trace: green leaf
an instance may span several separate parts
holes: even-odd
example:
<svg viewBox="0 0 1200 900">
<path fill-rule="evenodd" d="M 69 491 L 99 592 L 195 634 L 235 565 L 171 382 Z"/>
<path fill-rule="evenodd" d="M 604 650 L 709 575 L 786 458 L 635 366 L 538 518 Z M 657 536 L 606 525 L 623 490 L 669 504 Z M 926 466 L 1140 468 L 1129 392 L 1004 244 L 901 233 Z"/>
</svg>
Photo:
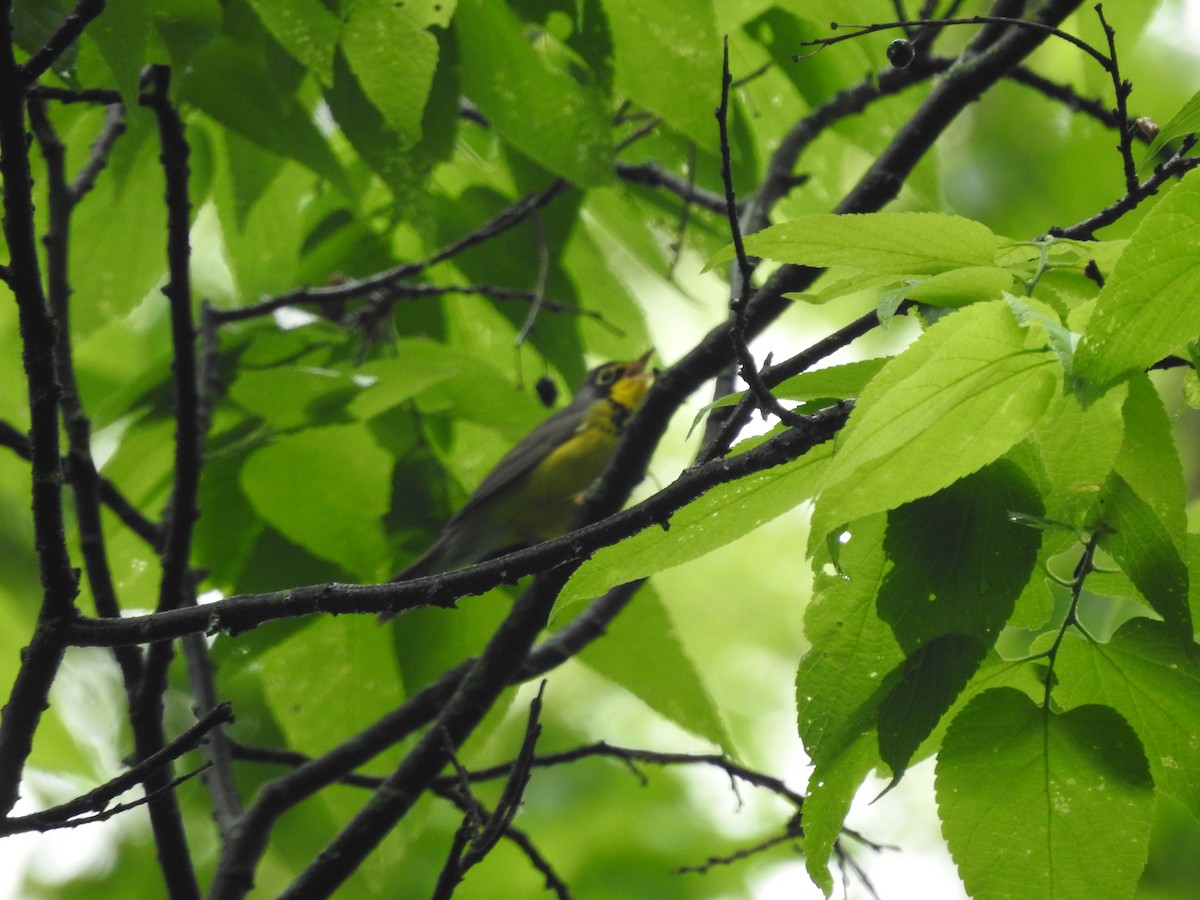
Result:
<svg viewBox="0 0 1200 900">
<path fill-rule="evenodd" d="M 935 638 L 915 650 L 905 659 L 897 681 L 879 704 L 877 725 L 880 757 L 893 770 L 889 789 L 898 783 L 921 744 L 930 735 L 987 657 L 988 646 L 980 640 L 960 634 L 946 634 Z"/>
<path fill-rule="evenodd" d="M 821 401 L 859 397 L 867 383 L 889 362 L 887 357 L 852 362 L 804 372 L 789 378 L 770 390 L 780 400 Z M 712 410 L 737 405 L 745 395 L 746 391 L 736 391 L 725 395 L 700 409 L 693 419 L 691 428 L 695 429 Z"/>
<path fill-rule="evenodd" d="M 975 302 L 998 299 L 1013 286 L 1014 275 L 1007 270 L 993 266 L 964 266 L 935 274 L 907 285 L 902 291 L 904 298 L 934 306 L 961 307 Z"/>
<path fill-rule="evenodd" d="M 1200 819 L 1200 662 L 1193 646 L 1183 647 L 1171 629 L 1162 623 L 1139 617 L 1124 624 L 1106 645 L 1068 634 L 1056 661 L 1057 684 L 1053 696 L 1065 709 L 1093 703 L 1111 706 L 1133 727 L 1144 746 L 1157 788 L 1179 799 L 1196 817 Z"/>
<path fill-rule="evenodd" d="M 164 191 L 157 147 L 149 142 L 126 146 L 123 140 L 114 149 L 112 166 L 129 166 L 125 179 L 102 178 L 76 209 L 72 225 L 78 233 L 88 235 L 88 240 L 73 242 L 69 262 L 72 290 L 70 313 L 73 340 L 79 340 L 111 321 L 126 315 L 147 297 L 165 276 L 166 257 L 149 249 L 166 247 L 165 215 L 158 209 Z M 166 309 L 166 298 L 158 297 L 162 309 Z"/>
<path fill-rule="evenodd" d="M 1174 545 L 1173 537 L 1151 508 L 1120 475 L 1114 472 L 1105 487 L 1104 524 L 1112 530 L 1101 535 L 1100 547 L 1110 554 L 1154 609 L 1175 632 L 1179 640 L 1191 640 L 1192 628 L 1188 597 L 1189 574 L 1186 563 Z"/>
<path fill-rule="evenodd" d="M 899 356 L 895 357 L 867 386 L 841 435 L 826 474 L 813 519 L 812 534 L 818 540 L 839 524 L 931 494 L 996 459 L 1029 433 L 1058 391 L 1060 369 L 1048 352 L 1026 348 L 1026 335 L 1002 300 L 970 306 L 940 320 Z"/>
<path fill-rule="evenodd" d="M 822 267 L 842 266 L 866 272 L 893 273 L 899 275 L 931 275 L 965 267 L 993 267 L 999 240 L 986 226 L 969 219 L 943 213 L 913 213 L 830 214 L 810 215 L 764 229 L 745 238 L 746 252 L 752 255 L 794 264 Z M 729 246 L 715 255 L 708 266 L 734 258 L 733 248 Z"/>
<path fill-rule="evenodd" d="M 263 692 L 286 739 L 285 745 L 313 754 L 323 753 L 340 743 L 345 737 L 375 723 L 382 714 L 403 700 L 402 684 L 394 659 L 389 630 L 379 628 L 372 617 L 346 616 L 335 619 L 318 619 L 310 626 L 299 630 L 256 656 L 253 672 L 261 679 Z"/>
<path fill-rule="evenodd" d="M 1123 407 L 1124 441 L 1104 495 L 1103 520 L 1111 531 L 1102 533 L 1100 545 L 1115 559 L 1155 610 L 1176 630 L 1182 641 L 1190 641 L 1193 633 L 1188 600 L 1189 586 L 1186 535 L 1186 487 L 1169 417 L 1148 376 L 1138 375 L 1129 382 L 1129 392 Z"/>
<path fill-rule="evenodd" d="M 338 17 L 318 0 L 247 0 L 262 22 L 284 49 L 303 65 L 314 72 L 323 83 L 327 85 L 332 81 L 332 63 L 342 25 Z"/>
<path fill-rule="evenodd" d="M 580 655 L 581 660 L 643 701 L 647 706 L 685 730 L 718 746 L 727 754 L 735 755 L 735 748 L 699 670 L 681 643 L 665 606 L 652 585 L 643 585 L 618 618 L 607 626 L 604 639 L 591 642 Z"/>
<path fill-rule="evenodd" d="M 1176 184 L 1147 214 L 1133 234 L 1129 244 L 1100 293 L 1076 353 L 1074 373 L 1078 392 L 1088 401 L 1095 399 L 1113 384 L 1171 354 L 1180 352 L 1200 334 L 1200 304 L 1193 302 L 1200 290 L 1200 174 L 1192 171 Z"/>
<path fill-rule="evenodd" d="M 888 564 L 883 549 L 885 518 L 881 515 L 850 524 L 847 532 L 850 536 L 840 548 L 838 572 L 826 555 L 814 555 L 814 598 L 805 615 L 805 633 L 812 645 L 800 661 L 796 679 L 798 729 L 809 757 L 819 764 L 833 758 L 874 724 L 874 706 L 884 674 L 900 667 L 905 657 L 890 627 L 876 616 L 875 601 Z"/>
<path fill-rule="evenodd" d="M 804 834 L 804 852 L 806 869 L 813 882 L 829 896 L 834 886 L 829 864 L 834 846 L 841 834 L 856 793 L 866 777 L 878 762 L 872 734 L 868 731 L 857 736 L 840 754 L 828 761 L 816 762 L 809 777 L 809 786 L 802 811 L 801 824 Z"/>
<path fill-rule="evenodd" d="M 721 82 L 721 46 L 709 0 L 659 0 L 652 6 L 633 0 L 601 0 L 613 38 L 616 87 L 636 103 L 654 113 L 704 149 L 714 152 L 718 149 L 718 130 L 714 112 L 720 102 Z"/>
<path fill-rule="evenodd" d="M 805 633 L 811 643 L 798 668 L 796 683 L 798 730 L 813 766 L 802 814 L 806 868 L 814 882 L 828 892 L 832 885 L 828 862 L 857 791 L 870 771 L 880 764 L 875 728 L 877 706 L 890 688 L 883 675 L 901 667 L 905 658 L 890 628 L 875 613 L 875 599 L 888 564 L 883 549 L 885 517 L 878 515 L 848 525 L 848 539 L 840 546 L 837 570 L 824 550 L 814 556 L 814 597 L 805 614 Z"/>
<path fill-rule="evenodd" d="M 781 399 L 800 400 L 811 400 L 831 397 L 842 399 L 860 396 L 868 383 L 889 362 L 887 357 L 852 362 L 800 373 L 784 381 L 772 389 L 772 393 Z"/>
<path fill-rule="evenodd" d="M 547 55 L 539 55 L 525 35 L 523 23 L 505 5 L 484 0 L 461 1 L 453 23 L 459 41 L 463 90 L 489 120 L 503 139 L 545 168 L 583 186 L 597 186 L 613 181 L 609 118 L 598 90 L 577 80 L 572 71 Z"/>
<path fill-rule="evenodd" d="M 957 634 L 973 637 L 989 648 L 1013 611 L 1016 600 L 1033 571 L 1041 541 L 1041 532 L 1010 521 L 1009 514 L 1016 511 L 1035 516 L 1042 514 L 1040 499 L 1032 484 L 1016 465 L 1001 459 L 928 498 L 917 500 L 889 513 L 884 548 L 891 566 L 878 592 L 878 616 L 890 624 L 900 645 L 910 654 L 940 635 Z"/>
<path fill-rule="evenodd" d="M 1147 503 L 1172 537 L 1172 541 L 1181 556 L 1186 557 L 1187 504 L 1187 489 L 1171 420 L 1162 400 L 1149 377 L 1142 375 L 1131 379 L 1128 395 L 1122 408 L 1124 419 L 1124 439 L 1114 468 L 1130 485 L 1138 496 Z"/>
<path fill-rule="evenodd" d="M 176 73 L 185 70 L 196 52 L 220 32 L 225 12 L 220 0 L 170 0 L 153 4 L 153 22 L 157 36 L 165 46 Z"/>
<path fill-rule="evenodd" d="M 1173 117 L 1161 128 L 1144 154 L 1141 169 L 1155 161 L 1157 156 L 1167 143 L 1194 133 L 1200 132 L 1200 91 L 1190 97 Z"/>
<path fill-rule="evenodd" d="M 1127 723 L 1109 707 L 1083 706 L 1059 715 L 1039 708 L 1015 688 L 1001 688 L 978 695 L 958 716 L 947 731 L 937 763 L 936 790 L 943 831 L 969 895 L 991 898 L 1066 897 L 1131 897 L 1146 859 L 1154 809 L 1153 786 L 1143 749 Z"/>
<path fill-rule="evenodd" d="M 237 283 L 235 301 L 248 302 L 293 288 L 298 282 L 298 269 L 303 255 L 306 226 L 302 213 L 304 198 L 314 189 L 317 179 L 310 169 L 263 150 L 256 144 L 226 130 L 230 177 L 228 190 L 224 185 L 216 192 L 226 260 Z"/>
<path fill-rule="evenodd" d="M 227 454 L 206 461 L 201 483 L 199 500 L 202 513 L 195 527 L 195 560 L 208 574 L 206 579 L 227 591 L 233 585 L 263 530 L 263 523 L 247 500 L 239 482 L 240 456 Z"/>
<path fill-rule="evenodd" d="M 430 341 L 402 339 L 396 342 L 396 357 L 373 360 L 357 368 L 356 373 L 362 381 L 369 381 L 361 395 L 351 403 L 349 409 L 355 416 L 365 419 L 378 415 L 476 366 L 474 360 L 467 359 L 447 346 Z"/>
<path fill-rule="evenodd" d="M 1031 439 L 1038 452 L 1045 481 L 1046 516 L 1082 530 L 1088 527 L 1086 517 L 1099 497 L 1121 447 L 1124 431 L 1121 409 L 1126 393 L 1121 390 L 1111 392 L 1085 409 L 1074 394 L 1064 393 L 1055 398 L 1042 421 L 1038 423 L 1031 435 Z"/>
<path fill-rule="evenodd" d="M 196 54 L 185 76 L 179 80 L 180 97 L 198 108 L 228 128 L 257 143 L 265 149 L 301 163 L 331 182 L 345 193 L 352 193 L 341 166 L 314 123 L 311 113 L 292 95 L 284 95 L 270 89 L 276 83 L 262 56 L 220 35 L 208 43 Z M 230 90 L 230 85 L 260 85 L 258 90 Z"/>
<path fill-rule="evenodd" d="M 362 392 L 362 388 L 345 372 L 312 366 L 281 366 L 258 370 L 242 369 L 230 389 L 229 396 L 235 403 L 269 423 L 274 429 L 285 430 L 308 424 L 319 424 L 347 405 Z"/>
<path fill-rule="evenodd" d="M 141 70 L 146 61 L 147 40 L 151 18 L 151 3 L 147 0 L 106 0 L 103 13 L 87 27 L 86 34 L 96 42 L 110 70 L 127 109 L 137 109 Z"/>
<path fill-rule="evenodd" d="M 395 133 L 400 147 L 410 147 L 420 139 L 422 118 L 438 61 L 438 43 L 428 26 L 448 24 L 454 3 L 426 4 L 420 9 L 415 9 L 421 4 L 398 4 L 390 0 L 359 0 L 351 7 L 342 38 L 342 47 L 349 65 L 366 95 Z"/>
<path fill-rule="evenodd" d="M 1019 297 L 1006 294 L 1005 298 L 1021 327 L 1039 328 L 1045 331 L 1047 343 L 1059 358 L 1065 372 L 1069 372 L 1072 366 L 1076 336 L 1063 325 L 1059 317 L 1047 306 L 1029 297 Z"/>
<path fill-rule="evenodd" d="M 288 435 L 251 453 L 240 474 L 244 493 L 258 513 L 284 536 L 318 557 L 337 563 L 346 571 L 367 580 L 383 577 L 391 555 L 383 535 L 380 518 L 387 513 L 391 491 L 391 460 L 361 424 L 315 428 Z"/>
<path fill-rule="evenodd" d="M 830 445 L 823 443 L 797 460 L 715 487 L 673 515 L 667 528 L 657 527 L 648 528 L 617 544 L 600 550 L 577 570 L 560 594 L 557 607 L 598 596 L 613 586 L 635 580 L 685 563 L 726 545 L 799 505 L 811 497 L 818 472 L 829 456 Z"/>
</svg>

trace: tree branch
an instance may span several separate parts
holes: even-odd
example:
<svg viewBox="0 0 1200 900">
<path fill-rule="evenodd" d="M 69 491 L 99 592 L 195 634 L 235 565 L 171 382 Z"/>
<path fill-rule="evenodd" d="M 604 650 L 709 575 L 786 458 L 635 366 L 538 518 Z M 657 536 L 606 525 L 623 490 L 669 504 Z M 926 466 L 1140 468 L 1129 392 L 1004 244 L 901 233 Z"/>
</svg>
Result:
<svg viewBox="0 0 1200 900">
<path fill-rule="evenodd" d="M 23 89 L 28 88 L 38 78 L 79 38 L 87 24 L 102 13 L 106 5 L 105 0 L 79 0 L 74 9 L 64 19 L 58 28 L 47 40 L 20 68 L 20 85 Z"/>
<path fill-rule="evenodd" d="M 33 521 L 43 593 L 37 627 L 29 646 L 25 648 L 16 680 L 0 715 L 0 815 L 7 815 L 17 800 L 20 781 L 64 651 L 62 628 L 73 612 L 78 580 L 66 547 L 62 502 L 63 475 L 59 447 L 59 389 L 54 360 L 56 334 L 43 291 L 36 247 L 32 179 L 25 127 L 25 74 L 13 56 L 13 27 L 10 3 L 0 4 L 0 179 L 3 183 L 3 228 L 10 259 L 6 279 L 17 303 L 31 423 L 30 446 Z"/>
</svg>

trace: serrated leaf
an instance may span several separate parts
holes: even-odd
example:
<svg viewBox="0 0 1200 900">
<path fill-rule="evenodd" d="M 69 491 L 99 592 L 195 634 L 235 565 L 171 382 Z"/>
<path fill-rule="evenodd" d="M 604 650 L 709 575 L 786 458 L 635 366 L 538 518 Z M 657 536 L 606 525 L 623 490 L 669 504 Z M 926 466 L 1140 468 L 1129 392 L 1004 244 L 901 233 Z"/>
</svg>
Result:
<svg viewBox="0 0 1200 900">
<path fill-rule="evenodd" d="M 381 577 L 391 555 L 383 534 L 380 518 L 387 513 L 391 489 L 391 458 L 375 442 L 367 429 L 359 424 L 310 429 L 286 436 L 253 452 L 242 468 L 241 479 L 244 493 L 259 515 L 290 540 L 316 556 L 336 563 L 348 572 L 367 580 Z"/>
<path fill-rule="evenodd" d="M 1068 633 L 1056 661 L 1057 685 L 1053 696 L 1065 709 L 1094 702 L 1113 707 L 1133 727 L 1144 746 L 1157 788 L 1179 799 L 1196 817 L 1200 819 L 1200 664 L 1194 647 L 1184 647 L 1166 624 L 1141 618 L 1129 621 L 1114 634 L 1110 642 L 1103 645 Z"/>
<path fill-rule="evenodd" d="M 1133 377 L 1123 408 L 1124 441 L 1106 486 L 1102 511 L 1104 524 L 1112 530 L 1101 534 L 1101 547 L 1111 554 L 1149 603 L 1175 629 L 1182 641 L 1190 641 L 1193 631 L 1188 601 L 1189 585 L 1186 534 L 1186 487 L 1169 417 L 1147 375 Z"/>
<path fill-rule="evenodd" d="M 1119 380 L 1148 367 L 1167 355 L 1180 352 L 1200 334 L 1200 305 L 1193 302 L 1200 290 L 1200 175 L 1193 170 L 1174 186 L 1147 214 L 1132 235 L 1129 244 L 1100 293 L 1076 353 L 1074 371 L 1077 389 L 1085 400 L 1095 399 Z"/>
<path fill-rule="evenodd" d="M 352 193 L 340 164 L 313 121 L 311 113 L 293 95 L 282 96 L 266 87 L 275 83 L 261 56 L 222 35 L 208 42 L 193 58 L 191 65 L 179 82 L 180 97 L 198 108 L 223 125 L 275 153 L 301 163 L 328 180 L 348 195 Z M 230 84 L 253 84 L 263 86 L 258 90 L 230 90 Z"/>
<path fill-rule="evenodd" d="M 800 823 L 804 833 L 804 852 L 806 869 L 812 881 L 829 895 L 834 887 L 829 865 L 833 848 L 843 829 L 845 820 L 859 787 L 878 761 L 872 734 L 868 731 L 860 735 L 840 754 L 830 760 L 816 763 L 811 774 Z"/>
<path fill-rule="evenodd" d="M 568 67 L 547 56 L 538 54 L 524 33 L 524 26 L 507 6 L 485 0 L 463 0 L 453 21 L 460 48 L 461 72 L 464 94 L 482 110 L 502 138 L 549 170 L 583 186 L 600 186 L 613 180 L 609 119 L 598 91 L 576 79 Z M 538 102 L 530 104 L 529 97 L 538 97 Z"/>
<path fill-rule="evenodd" d="M 722 748 L 725 753 L 734 755 L 735 748 L 700 671 L 681 643 L 666 608 L 652 585 L 643 585 L 618 618 L 607 626 L 604 640 L 592 641 L 580 654 L 581 661 L 590 666 L 643 701 L 647 706 L 685 730 Z"/>
<path fill-rule="evenodd" d="M 946 733 L 937 762 L 936 793 L 944 834 L 969 895 L 992 898 L 1131 896 L 1145 862 L 1154 810 L 1153 785 L 1141 745 L 1127 723 L 1109 707 L 1082 706 L 1060 715 L 1041 709 L 1016 689 L 1001 688 L 978 695 L 956 718 Z"/>
<path fill-rule="evenodd" d="M 1014 604 L 1033 571 L 1041 541 L 1041 532 L 1010 520 L 1011 511 L 1040 515 L 1041 502 L 1032 484 L 1016 465 L 1001 459 L 928 498 L 917 500 L 889 513 L 884 548 L 891 566 L 878 591 L 878 616 L 890 624 L 899 644 L 911 653 L 940 635 L 959 634 L 976 638 L 988 649 L 1013 611 Z"/>
<path fill-rule="evenodd" d="M 636 0 L 603 0 L 604 11 L 613 37 L 615 80 L 620 90 L 640 105 L 651 111 L 703 148 L 715 152 L 718 148 L 718 130 L 713 114 L 720 100 L 721 49 L 710 0 L 660 0 L 651 7 Z"/>
<path fill-rule="evenodd" d="M 394 132 L 401 148 L 410 147 L 420 139 L 422 118 L 438 61 L 438 43 L 428 26 L 445 22 L 446 11 L 429 6 L 417 11 L 409 4 L 398 4 L 390 0 L 359 0 L 351 8 L 342 37 L 341 46 L 350 67 L 366 95 Z"/>
<path fill-rule="evenodd" d="M 1175 632 L 1180 640 L 1189 641 L 1193 633 L 1188 598 L 1189 575 L 1186 563 L 1175 546 L 1172 534 L 1149 506 L 1120 475 L 1113 472 L 1105 488 L 1104 523 L 1110 530 L 1101 534 L 1100 547 L 1110 554 L 1154 609 Z"/>
<path fill-rule="evenodd" d="M 868 383 L 888 362 L 888 358 L 875 358 L 831 366 L 821 369 L 803 372 L 784 381 L 771 391 L 780 399 L 809 400 L 831 397 L 846 399 L 860 396 Z"/>
<path fill-rule="evenodd" d="M 945 213 L 910 213 L 830 214 L 810 215 L 764 229 L 745 238 L 746 251 L 751 255 L 794 264 L 820 267 L 843 266 L 866 272 L 889 272 L 899 275 L 930 275 L 964 267 L 992 267 L 998 246 L 998 239 L 987 227 L 975 221 Z M 708 266 L 734 258 L 733 249 L 730 245 L 714 256 Z"/>
<path fill-rule="evenodd" d="M 805 632 L 812 646 L 800 661 L 796 679 L 798 730 L 809 756 L 817 763 L 829 760 L 875 722 L 873 700 L 878 695 L 884 675 L 899 667 L 905 657 L 890 627 L 876 616 L 875 601 L 888 564 L 883 548 L 885 519 L 881 514 L 852 524 L 847 530 L 848 537 L 840 548 L 838 572 L 833 571 L 832 562 L 823 554 L 814 555 L 814 598 L 805 615 Z"/>
<path fill-rule="evenodd" d="M 877 726 L 880 757 L 893 771 L 889 789 L 898 783 L 918 748 L 934 729 L 979 668 L 988 653 L 987 645 L 976 638 L 958 634 L 946 634 L 935 638 L 915 650 L 906 657 L 895 684 L 879 704 Z"/>
<path fill-rule="evenodd" d="M 654 527 L 642 531 L 615 545 L 599 550 L 577 570 L 560 594 L 557 607 L 598 596 L 612 587 L 678 566 L 726 545 L 799 505 L 811 497 L 817 474 L 829 456 L 830 446 L 822 443 L 799 459 L 716 487 L 672 515 L 668 528 Z"/>
<path fill-rule="evenodd" d="M 834 457 L 826 470 L 813 521 L 812 535 L 818 540 L 839 524 L 931 494 L 996 459 L 1030 433 L 1057 392 L 1061 371 L 1048 351 L 1027 349 L 1025 335 L 1002 300 L 970 306 L 939 321 L 878 374 L 864 391 L 838 439 Z"/>
<path fill-rule="evenodd" d="M 107 0 L 103 14 L 88 26 L 86 34 L 95 41 L 109 67 L 127 109 L 136 109 L 141 71 L 146 61 L 147 41 L 151 19 L 151 4 L 146 0 Z"/>
<path fill-rule="evenodd" d="M 1006 295 L 1005 299 L 1022 327 L 1039 327 L 1045 331 L 1048 344 L 1058 357 L 1065 371 L 1069 373 L 1072 365 L 1076 336 L 1062 324 L 1060 319 L 1052 311 L 1030 298 Z"/>
<path fill-rule="evenodd" d="M 262 22 L 284 49 L 303 65 L 312 70 L 326 86 L 331 82 L 333 59 L 342 24 L 337 16 L 318 0 L 247 0 Z"/>
<path fill-rule="evenodd" d="M 1058 396 L 1030 436 L 1039 455 L 1046 487 L 1047 516 L 1079 529 L 1086 528 L 1085 517 L 1099 497 L 1121 447 L 1124 431 L 1121 408 L 1125 398 L 1125 391 L 1114 391 L 1085 409 L 1074 394 L 1065 393 Z"/>
<path fill-rule="evenodd" d="M 1005 292 L 1012 288 L 1014 275 L 1007 270 L 993 266 L 965 266 L 938 273 L 910 284 L 904 292 L 906 299 L 937 306 L 960 307 L 974 302 L 998 299 Z"/>
</svg>

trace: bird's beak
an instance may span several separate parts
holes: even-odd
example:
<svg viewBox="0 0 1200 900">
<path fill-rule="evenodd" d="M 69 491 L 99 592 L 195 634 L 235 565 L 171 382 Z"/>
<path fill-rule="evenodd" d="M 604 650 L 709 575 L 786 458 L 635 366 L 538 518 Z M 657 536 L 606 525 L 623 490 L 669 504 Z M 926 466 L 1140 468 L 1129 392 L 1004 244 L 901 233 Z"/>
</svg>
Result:
<svg viewBox="0 0 1200 900">
<path fill-rule="evenodd" d="M 652 348 L 635 360 L 628 363 L 628 367 L 617 384 L 613 386 L 611 397 L 631 410 L 637 406 L 648 389 L 656 374 L 655 370 L 646 366 L 654 352 Z"/>
<path fill-rule="evenodd" d="M 654 353 L 654 349 L 652 347 L 631 364 L 627 377 L 632 376 L 640 375 L 644 373 L 648 375 L 647 381 L 652 380 L 654 375 L 653 370 L 647 370 L 647 365 Z"/>
</svg>

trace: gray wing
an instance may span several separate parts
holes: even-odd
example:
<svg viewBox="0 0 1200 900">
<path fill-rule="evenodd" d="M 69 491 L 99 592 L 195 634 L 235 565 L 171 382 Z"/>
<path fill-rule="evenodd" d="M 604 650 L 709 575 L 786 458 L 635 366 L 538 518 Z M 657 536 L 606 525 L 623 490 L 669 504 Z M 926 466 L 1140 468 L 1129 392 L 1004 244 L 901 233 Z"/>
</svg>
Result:
<svg viewBox="0 0 1200 900">
<path fill-rule="evenodd" d="M 589 403 L 593 398 L 584 398 L 582 403 L 578 397 L 567 406 L 552 415 L 540 424 L 502 458 L 485 477 L 463 506 L 448 522 L 447 526 L 457 521 L 485 502 L 529 473 L 557 447 L 573 434 L 581 422 L 581 408 Z"/>
</svg>

